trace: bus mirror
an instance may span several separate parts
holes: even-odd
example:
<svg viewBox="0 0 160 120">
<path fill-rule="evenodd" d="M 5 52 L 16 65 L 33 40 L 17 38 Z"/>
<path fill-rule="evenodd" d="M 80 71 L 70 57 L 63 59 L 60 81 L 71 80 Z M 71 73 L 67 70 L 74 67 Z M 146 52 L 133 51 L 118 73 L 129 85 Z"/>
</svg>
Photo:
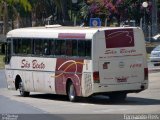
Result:
<svg viewBox="0 0 160 120">
<path fill-rule="evenodd" d="M 3 61 L 5 64 L 5 57 L 3 57 Z"/>
<path fill-rule="evenodd" d="M 6 55 L 3 59 L 3 61 L 6 65 L 7 64 L 9 63 L 9 59 Z"/>
<path fill-rule="evenodd" d="M 7 59 L 6 55 L 3 59 L 3 62 L 6 63 L 7 63 Z"/>
</svg>

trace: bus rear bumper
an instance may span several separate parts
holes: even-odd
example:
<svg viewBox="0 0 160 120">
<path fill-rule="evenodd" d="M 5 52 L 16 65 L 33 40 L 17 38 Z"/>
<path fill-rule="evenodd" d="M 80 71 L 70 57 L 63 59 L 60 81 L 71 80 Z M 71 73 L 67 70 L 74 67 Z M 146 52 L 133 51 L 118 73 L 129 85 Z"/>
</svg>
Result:
<svg viewBox="0 0 160 120">
<path fill-rule="evenodd" d="M 112 85 L 98 84 L 94 84 L 93 89 L 93 93 L 92 93 L 88 96 L 92 95 L 99 94 L 106 94 L 114 92 L 118 92 L 133 93 L 137 93 L 142 91 L 148 88 L 148 83 L 146 82 L 142 82 L 144 83 L 136 83 L 120 84 Z M 89 97 L 87 96 L 86 96 L 84 97 Z"/>
</svg>

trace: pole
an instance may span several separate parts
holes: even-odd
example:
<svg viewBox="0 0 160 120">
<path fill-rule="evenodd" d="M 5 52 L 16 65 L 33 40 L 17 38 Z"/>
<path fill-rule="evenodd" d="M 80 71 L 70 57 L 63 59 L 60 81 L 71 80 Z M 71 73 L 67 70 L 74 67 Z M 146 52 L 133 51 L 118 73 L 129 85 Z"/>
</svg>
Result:
<svg viewBox="0 0 160 120">
<path fill-rule="evenodd" d="M 107 25 L 107 17 L 105 20 L 105 28 Z"/>
<path fill-rule="evenodd" d="M 74 26 L 76 26 L 77 17 L 75 13 L 74 16 Z"/>
<path fill-rule="evenodd" d="M 140 27 L 142 30 L 142 17 L 140 20 Z"/>
<path fill-rule="evenodd" d="M 144 9 L 144 28 L 146 28 L 146 20 L 145 13 L 146 9 Z"/>
<path fill-rule="evenodd" d="M 152 0 L 152 36 L 156 35 L 157 33 L 157 4 L 156 0 Z"/>
<path fill-rule="evenodd" d="M 149 24 L 148 28 L 149 36 L 149 42 L 151 42 L 151 26 Z"/>
<path fill-rule="evenodd" d="M 146 13 L 146 9 L 148 6 L 148 2 L 143 2 L 142 5 L 144 9 L 144 30 L 146 33 L 146 15 L 145 17 Z"/>
</svg>

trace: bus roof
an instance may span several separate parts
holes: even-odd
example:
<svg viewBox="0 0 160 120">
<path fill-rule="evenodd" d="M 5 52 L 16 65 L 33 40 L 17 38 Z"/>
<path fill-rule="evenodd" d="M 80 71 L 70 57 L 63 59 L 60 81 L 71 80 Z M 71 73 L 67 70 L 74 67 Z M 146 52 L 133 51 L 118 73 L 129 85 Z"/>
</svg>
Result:
<svg viewBox="0 0 160 120">
<path fill-rule="evenodd" d="M 47 26 L 43 27 L 35 27 L 21 28 L 12 30 L 7 33 L 7 37 L 20 38 L 18 37 L 23 38 L 54 38 L 65 37 L 69 35 L 70 36 L 73 38 L 75 37 L 75 38 L 79 37 L 78 38 L 88 39 L 92 39 L 93 35 L 98 31 L 101 31 L 111 29 L 122 29 L 125 27 L 82 27 L 78 26 L 76 27 L 60 26 Z"/>
</svg>

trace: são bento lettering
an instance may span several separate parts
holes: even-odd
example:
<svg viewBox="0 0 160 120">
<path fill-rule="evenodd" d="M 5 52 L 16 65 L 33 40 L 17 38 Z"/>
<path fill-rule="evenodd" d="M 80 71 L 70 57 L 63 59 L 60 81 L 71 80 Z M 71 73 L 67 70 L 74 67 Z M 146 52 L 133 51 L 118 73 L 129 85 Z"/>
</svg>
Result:
<svg viewBox="0 0 160 120">
<path fill-rule="evenodd" d="M 26 68 L 39 69 L 44 69 L 45 68 L 45 64 L 43 62 L 39 62 L 36 60 L 32 60 L 32 62 L 27 61 L 26 59 L 22 59 L 21 64 L 21 68 Z"/>
</svg>

